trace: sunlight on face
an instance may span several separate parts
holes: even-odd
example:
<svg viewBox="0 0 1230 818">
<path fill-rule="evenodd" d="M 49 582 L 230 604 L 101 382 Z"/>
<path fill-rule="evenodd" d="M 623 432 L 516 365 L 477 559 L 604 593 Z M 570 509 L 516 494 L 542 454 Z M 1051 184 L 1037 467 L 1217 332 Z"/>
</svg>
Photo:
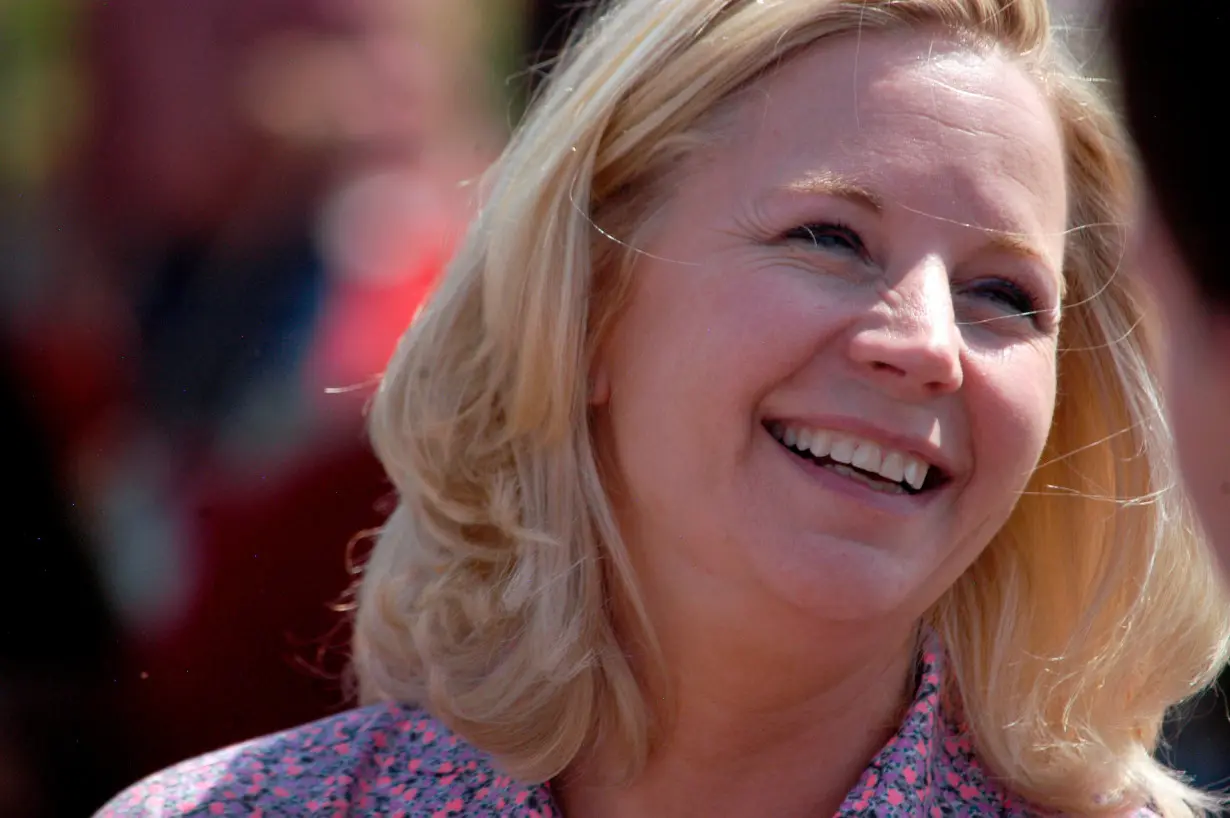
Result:
<svg viewBox="0 0 1230 818">
<path fill-rule="evenodd" d="M 623 496 L 619 511 L 649 597 L 694 615 L 737 618 L 737 627 L 777 627 L 786 611 L 813 619 L 916 618 L 953 583 L 1005 521 L 1041 452 L 1054 408 L 1066 197 L 1062 139 L 1047 100 L 1023 70 L 1007 57 L 977 53 L 926 33 L 837 39 L 813 48 L 741 92 L 723 121 L 716 146 L 696 156 L 660 217 L 635 271 L 632 298 L 597 360 L 599 438 L 617 465 Z"/>
</svg>

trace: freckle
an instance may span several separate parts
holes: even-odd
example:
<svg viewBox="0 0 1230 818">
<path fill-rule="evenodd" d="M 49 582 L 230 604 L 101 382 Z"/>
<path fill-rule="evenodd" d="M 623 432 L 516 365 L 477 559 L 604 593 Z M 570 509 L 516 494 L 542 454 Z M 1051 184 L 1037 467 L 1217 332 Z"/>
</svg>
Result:
<svg viewBox="0 0 1230 818">
<path fill-rule="evenodd" d="M 1220 490 L 1222 494 L 1230 496 L 1230 481 L 1226 481 L 1221 483 Z"/>
</svg>

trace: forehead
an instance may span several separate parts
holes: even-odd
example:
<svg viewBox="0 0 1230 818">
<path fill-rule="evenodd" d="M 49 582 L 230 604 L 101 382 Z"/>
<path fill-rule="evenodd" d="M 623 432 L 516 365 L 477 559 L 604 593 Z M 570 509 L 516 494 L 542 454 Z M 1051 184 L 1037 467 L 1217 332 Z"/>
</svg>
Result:
<svg viewBox="0 0 1230 818">
<path fill-rule="evenodd" d="M 739 93 L 721 118 L 722 146 L 738 155 L 738 162 L 724 163 L 733 189 L 746 191 L 795 185 L 799 180 L 829 173 L 856 179 L 891 205 L 920 208 L 939 219 L 1010 232 L 1058 234 L 1052 251 L 1061 252 L 1066 209 L 1066 186 L 1062 138 L 1052 106 L 1036 81 L 1013 58 L 991 50 L 976 50 L 936 31 L 843 35 L 810 47 Z"/>
</svg>

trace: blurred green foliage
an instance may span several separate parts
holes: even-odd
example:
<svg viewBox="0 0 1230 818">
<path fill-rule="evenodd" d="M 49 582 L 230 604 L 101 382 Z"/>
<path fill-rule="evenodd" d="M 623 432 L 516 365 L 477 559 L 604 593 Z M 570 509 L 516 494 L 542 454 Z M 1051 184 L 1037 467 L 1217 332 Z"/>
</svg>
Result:
<svg viewBox="0 0 1230 818">
<path fill-rule="evenodd" d="M 528 78 L 524 76 L 524 52 L 526 47 L 528 3 L 523 0 L 478 0 L 477 5 L 485 40 L 485 52 L 490 55 L 488 62 L 488 81 L 493 99 L 507 112 L 507 123 L 509 127 L 516 124 L 524 110 L 528 94 Z"/>
<path fill-rule="evenodd" d="M 83 111 L 84 90 L 76 61 L 77 31 L 79 4 L 74 0 L 0 0 L 0 183 L 24 188 L 42 184 L 54 170 L 77 131 Z"/>
</svg>

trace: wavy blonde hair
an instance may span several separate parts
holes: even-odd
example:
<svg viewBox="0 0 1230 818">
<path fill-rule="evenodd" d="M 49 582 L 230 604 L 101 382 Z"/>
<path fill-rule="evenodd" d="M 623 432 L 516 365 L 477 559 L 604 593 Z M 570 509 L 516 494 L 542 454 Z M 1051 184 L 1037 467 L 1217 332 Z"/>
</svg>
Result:
<svg viewBox="0 0 1230 818">
<path fill-rule="evenodd" d="M 363 699 L 416 701 L 527 781 L 556 776 L 599 737 L 624 745 L 630 774 L 644 761 L 653 740 L 650 709 L 611 622 L 611 599 L 629 602 L 648 645 L 654 640 L 599 473 L 587 410 L 587 375 L 596 344 L 619 311 L 638 237 L 666 194 L 664 181 L 700 139 L 709 115 L 732 94 L 803 48 L 841 34 L 908 28 L 951 32 L 976 49 L 998 49 L 1018 57 L 1053 103 L 1065 140 L 1071 203 L 1057 409 L 1043 460 L 1006 526 L 928 616 L 950 650 L 952 686 L 983 762 L 1020 795 L 1044 806 L 1084 814 L 1110 813 L 1148 802 L 1168 816 L 1190 816 L 1213 804 L 1151 758 L 1166 708 L 1205 687 L 1224 662 L 1230 623 L 1221 588 L 1179 492 L 1137 298 L 1119 275 L 1132 172 L 1118 126 L 1103 101 L 1069 69 L 1053 42 L 1045 0 L 626 0 L 611 7 L 587 28 L 486 181 L 482 209 L 437 292 L 406 333 L 371 408 L 372 440 L 399 493 L 399 504 L 381 534 L 359 590 L 353 657 Z"/>
</svg>

